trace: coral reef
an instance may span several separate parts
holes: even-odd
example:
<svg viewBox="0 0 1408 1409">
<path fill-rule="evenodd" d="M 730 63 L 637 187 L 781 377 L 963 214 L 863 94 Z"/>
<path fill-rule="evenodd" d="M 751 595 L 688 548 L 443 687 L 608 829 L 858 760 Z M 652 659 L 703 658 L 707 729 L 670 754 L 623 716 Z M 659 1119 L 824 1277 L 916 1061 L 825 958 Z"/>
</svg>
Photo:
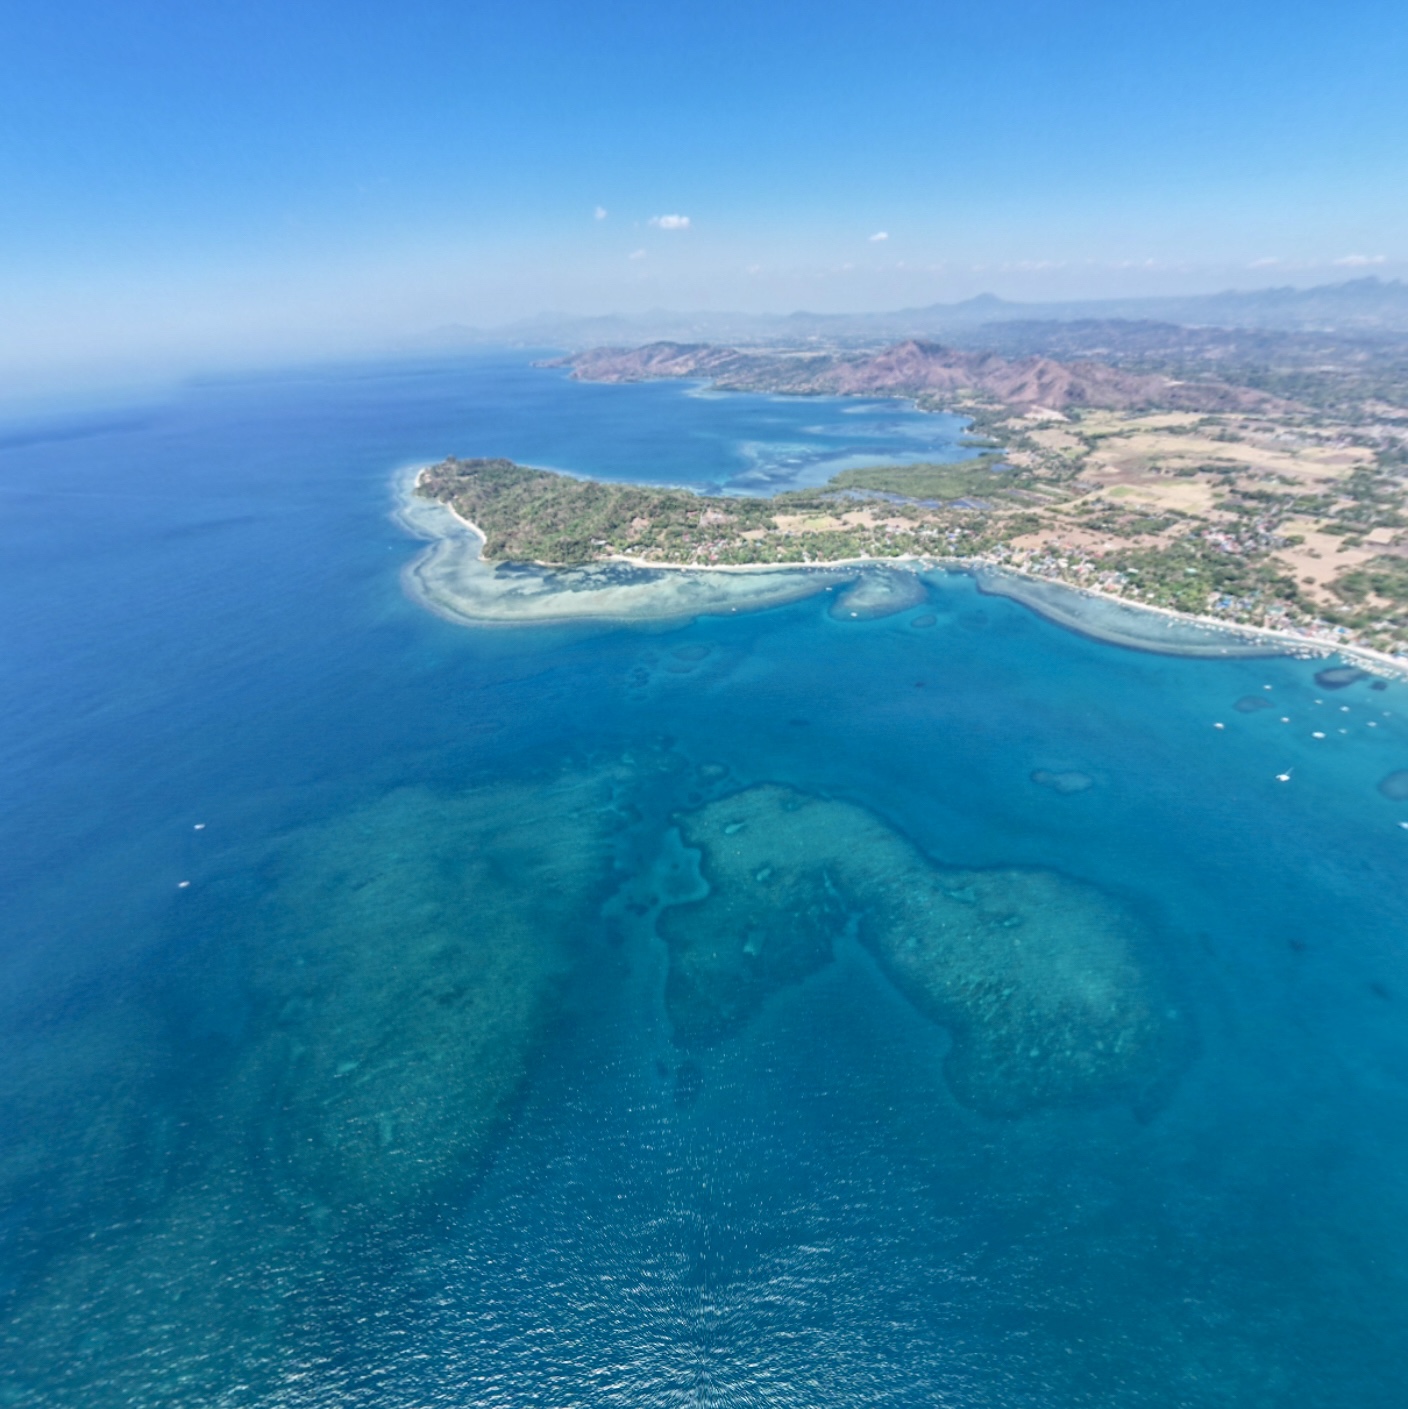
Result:
<svg viewBox="0 0 1408 1409">
<path fill-rule="evenodd" d="M 199 957 L 172 955 L 186 990 L 203 981 L 210 1003 L 236 1008 L 226 1032 L 195 1046 L 159 992 L 135 1016 L 130 1003 L 91 1006 L 64 1034 L 85 1063 L 107 1053 L 122 1088 L 107 1087 L 110 1108 L 81 1141 L 70 1187 L 50 1201 L 76 1219 L 86 1202 L 92 1231 L 51 1258 L 34 1257 L 28 1284 L 11 1290 L 0 1338 L 0 1397 L 7 1403 L 270 1403 L 299 1371 L 289 1346 L 316 1341 L 317 1292 L 325 1271 L 435 1208 L 440 1198 L 483 1168 L 518 1097 L 572 966 L 609 890 L 615 837 L 625 821 L 613 805 L 613 777 L 605 772 L 484 788 L 452 797 L 412 788 L 276 838 L 253 870 L 266 882 L 262 901 L 235 907 Z M 37 1149 L 54 1146 L 56 1123 L 85 1112 L 39 1111 L 29 1132 Z M 1 1170 L 6 1196 L 20 1191 L 27 1172 L 22 1139 Z M 230 988 L 221 954 L 238 954 L 239 981 Z"/>
<path fill-rule="evenodd" d="M 1320 670 L 1314 675 L 1315 683 L 1325 689 L 1334 690 L 1345 688 L 1369 677 L 1368 672 L 1353 666 L 1335 666 Z"/>
<path fill-rule="evenodd" d="M 1089 774 L 1076 770 L 1053 771 L 1045 769 L 1037 769 L 1032 772 L 1030 776 L 1032 782 L 1063 795 L 1069 795 L 1089 790 L 1093 786 L 1094 780 Z"/>
<path fill-rule="evenodd" d="M 1408 800 L 1408 769 L 1394 771 L 1385 777 L 1378 784 L 1379 791 L 1386 797 L 1395 801 L 1401 801 Z"/>
<path fill-rule="evenodd" d="M 372 807 L 289 837 L 277 857 L 278 886 L 267 912 L 273 934 L 254 949 L 251 987 L 270 1024 L 239 1078 L 273 1114 L 258 1122 L 267 1156 L 300 1191 L 317 1190 L 333 1209 L 414 1205 L 463 1163 L 478 1160 L 517 1090 L 539 1029 L 570 958 L 568 942 L 590 896 L 600 896 L 615 818 L 600 783 L 574 780 L 549 787 L 501 787 L 443 800 L 413 789 L 391 794 Z"/>
<path fill-rule="evenodd" d="M 841 620 L 871 620 L 890 616 L 919 605 L 926 600 L 927 592 L 922 579 L 910 572 L 890 570 L 865 573 L 853 584 L 838 595 L 829 608 L 829 616 Z"/>
<path fill-rule="evenodd" d="M 1096 888 L 1050 871 L 1005 869 L 974 871 L 937 866 L 899 834 L 861 807 L 765 784 L 724 799 L 678 819 L 684 843 L 698 850 L 709 897 L 667 910 L 659 923 L 672 957 L 666 997 L 677 1035 L 686 1044 L 714 1039 L 736 1027 L 780 987 L 822 967 L 841 936 L 851 929 L 914 1006 L 950 1031 L 953 1041 L 944 1068 L 952 1091 L 963 1104 L 990 1115 L 1015 1115 L 1042 1107 L 1126 1101 L 1139 1112 L 1152 1110 L 1167 1092 L 1189 1048 L 1185 1020 L 1173 1004 L 1146 929 L 1132 913 Z"/>
</svg>

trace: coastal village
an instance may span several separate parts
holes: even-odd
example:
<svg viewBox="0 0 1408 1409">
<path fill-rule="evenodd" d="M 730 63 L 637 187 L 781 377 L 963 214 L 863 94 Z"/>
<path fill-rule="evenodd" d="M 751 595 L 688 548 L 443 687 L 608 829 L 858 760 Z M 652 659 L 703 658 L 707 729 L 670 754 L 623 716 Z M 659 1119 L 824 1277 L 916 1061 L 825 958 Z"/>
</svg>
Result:
<svg viewBox="0 0 1408 1409">
<path fill-rule="evenodd" d="M 1035 527 L 1008 535 L 990 550 L 993 560 L 1030 573 L 1193 614 L 1371 647 L 1392 655 L 1408 650 L 1408 556 L 1403 481 L 1396 472 L 1406 425 L 1389 422 L 1352 427 L 1276 412 L 1200 415 L 1189 412 L 1139 414 L 1090 410 L 1065 413 L 1036 408 L 999 426 L 1009 437 L 1008 459 L 1048 495 Z"/>
<path fill-rule="evenodd" d="M 758 499 L 580 480 L 494 461 L 448 461 L 423 475 L 422 493 L 450 504 L 485 534 L 485 557 L 569 566 L 620 558 L 646 564 L 698 567 L 830 563 L 869 559 L 928 558 L 985 563 L 1145 605 L 1408 660 L 1408 404 L 1341 397 L 1336 405 L 1317 405 L 1210 377 L 1188 380 L 1131 373 L 1092 361 L 1012 360 L 911 342 L 874 355 L 743 351 L 667 344 L 622 352 L 596 351 L 569 360 L 575 376 L 604 382 L 703 375 L 722 388 L 813 394 L 906 394 L 925 409 L 959 412 L 971 421 L 970 458 L 947 464 L 880 465 L 845 471 L 820 488 Z"/>
</svg>

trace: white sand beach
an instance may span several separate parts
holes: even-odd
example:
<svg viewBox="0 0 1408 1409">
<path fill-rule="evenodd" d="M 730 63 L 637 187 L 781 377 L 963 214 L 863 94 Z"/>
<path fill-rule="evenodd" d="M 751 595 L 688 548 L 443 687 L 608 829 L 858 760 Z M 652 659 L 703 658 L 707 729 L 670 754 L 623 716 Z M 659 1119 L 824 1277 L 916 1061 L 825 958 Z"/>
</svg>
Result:
<svg viewBox="0 0 1408 1409">
<path fill-rule="evenodd" d="M 1245 657 L 1288 655 L 1312 658 L 1339 656 L 1374 675 L 1408 678 L 1408 661 L 1363 647 L 1289 632 L 1243 625 L 1181 613 L 1161 607 L 1130 602 L 1095 589 L 1079 588 L 994 565 L 980 563 L 969 565 L 981 591 L 1014 599 L 1051 621 L 1101 641 L 1162 654 L 1215 657 Z"/>
<path fill-rule="evenodd" d="M 531 564 L 488 564 L 481 559 L 482 535 L 445 505 L 414 496 L 414 472 L 404 479 L 396 519 L 411 533 L 430 542 L 426 550 L 403 570 L 403 583 L 412 598 L 448 620 L 479 627 L 578 622 L 658 622 L 763 609 L 812 596 L 856 575 L 831 569 L 781 567 L 727 571 L 640 565 L 624 561 L 558 569 Z"/>
<path fill-rule="evenodd" d="M 604 622 L 656 623 L 765 609 L 844 587 L 831 614 L 839 619 L 871 619 L 919 605 L 915 579 L 935 572 L 964 572 L 974 577 L 981 592 L 1014 600 L 1059 626 L 1107 643 L 1161 654 L 1215 658 L 1291 655 L 1310 657 L 1340 656 L 1374 674 L 1408 678 L 1408 662 L 1363 648 L 1285 632 L 1196 617 L 1041 578 L 982 561 L 904 558 L 816 564 L 684 566 L 650 564 L 623 558 L 587 566 L 560 568 L 528 563 L 486 563 L 481 556 L 483 533 L 448 506 L 416 495 L 420 466 L 396 475 L 396 522 L 429 545 L 403 572 L 404 587 L 413 599 L 449 621 L 476 626 Z"/>
</svg>

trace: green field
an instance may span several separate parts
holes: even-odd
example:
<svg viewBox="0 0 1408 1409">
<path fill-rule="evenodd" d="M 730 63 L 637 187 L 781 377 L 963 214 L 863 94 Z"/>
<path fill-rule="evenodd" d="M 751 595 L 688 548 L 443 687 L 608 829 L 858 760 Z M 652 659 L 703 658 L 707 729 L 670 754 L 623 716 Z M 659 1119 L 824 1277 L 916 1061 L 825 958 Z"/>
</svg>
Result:
<svg viewBox="0 0 1408 1409">
<path fill-rule="evenodd" d="M 993 467 L 1002 461 L 998 454 L 986 454 L 973 459 L 946 463 L 933 462 L 903 465 L 882 465 L 845 471 L 833 478 L 826 488 L 864 490 L 894 494 L 921 500 L 948 501 L 972 497 L 989 499 L 1001 495 L 1011 487 L 1010 472 L 995 473 Z"/>
</svg>

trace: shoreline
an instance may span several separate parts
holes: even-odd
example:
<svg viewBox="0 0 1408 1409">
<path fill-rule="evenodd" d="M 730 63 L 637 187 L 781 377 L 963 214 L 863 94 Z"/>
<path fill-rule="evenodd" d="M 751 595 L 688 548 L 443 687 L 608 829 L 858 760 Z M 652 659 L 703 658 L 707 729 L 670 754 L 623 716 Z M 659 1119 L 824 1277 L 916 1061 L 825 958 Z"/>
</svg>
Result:
<svg viewBox="0 0 1408 1409">
<path fill-rule="evenodd" d="M 1109 612 L 1162 620 L 1170 631 L 1199 631 L 1234 638 L 1243 649 L 1203 649 L 1170 645 L 1160 653 L 1187 655 L 1280 655 L 1311 659 L 1339 655 L 1360 665 L 1371 674 L 1408 679 L 1408 658 L 1396 657 L 1354 643 L 1330 641 L 1292 631 L 1233 622 L 1126 599 L 1096 588 L 1077 586 L 984 560 L 972 560 L 971 572 L 984 594 L 1008 596 L 1055 623 L 1101 640 L 1159 652 L 1161 647 L 1132 639 L 1126 641 L 1107 631 L 1090 631 L 1087 617 L 1077 610 L 1077 603 L 1098 603 Z"/>
<path fill-rule="evenodd" d="M 419 498 L 414 491 L 426 466 L 416 465 L 394 473 L 395 522 L 428 547 L 402 570 L 402 583 L 410 598 L 444 619 L 471 626 L 660 623 L 781 606 L 844 584 L 857 592 L 883 572 L 907 572 L 919 578 L 932 571 L 968 574 L 982 594 L 1006 597 L 1056 625 L 1104 643 L 1159 654 L 1206 658 L 1290 656 L 1306 659 L 1339 656 L 1375 675 L 1408 679 L 1408 662 L 1362 646 L 1186 613 L 1047 578 L 984 559 L 904 556 L 839 560 L 831 563 L 719 564 L 664 564 L 618 555 L 579 568 L 530 563 L 486 563 L 481 556 L 485 533 L 444 502 Z M 893 612 L 868 607 L 848 615 L 871 618 Z"/>
<path fill-rule="evenodd" d="M 789 568 L 751 567 L 728 577 L 687 567 L 610 560 L 578 567 L 555 567 L 523 563 L 486 563 L 482 557 L 483 531 L 441 502 L 419 498 L 413 493 L 423 465 L 396 473 L 394 482 L 398 504 L 392 516 L 405 531 L 427 542 L 427 548 L 401 570 L 402 586 L 411 599 L 446 620 L 477 627 L 541 625 L 665 624 L 703 615 L 725 615 L 782 605 L 821 593 L 848 574 L 823 568 L 803 574 Z"/>
</svg>

